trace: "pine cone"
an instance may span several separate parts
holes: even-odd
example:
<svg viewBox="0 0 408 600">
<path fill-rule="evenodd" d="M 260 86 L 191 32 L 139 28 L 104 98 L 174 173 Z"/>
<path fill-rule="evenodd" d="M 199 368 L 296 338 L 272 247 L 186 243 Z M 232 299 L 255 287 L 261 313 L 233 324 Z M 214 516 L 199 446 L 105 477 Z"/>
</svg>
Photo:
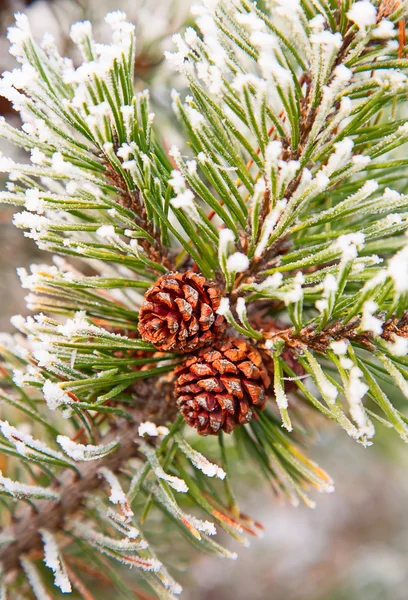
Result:
<svg viewBox="0 0 408 600">
<path fill-rule="evenodd" d="M 215 342 L 212 347 L 200 349 L 197 354 L 175 369 L 176 378 L 175 390 L 178 406 L 186 421 L 190 426 L 195 427 L 200 435 L 218 434 L 220 429 L 229 434 L 236 425 L 248 423 L 251 419 L 253 405 L 262 411 L 266 401 L 265 393 L 271 382 L 262 361 L 260 353 L 244 339 L 229 338 L 224 341 Z"/>
<path fill-rule="evenodd" d="M 170 273 L 163 276 L 147 291 L 139 315 L 139 331 L 143 339 L 152 343 L 158 350 L 185 353 L 210 344 L 225 331 L 226 323 L 224 317 L 216 314 L 221 300 L 221 293 L 219 289 L 208 281 L 202 276 L 190 271 L 183 273 Z"/>
</svg>

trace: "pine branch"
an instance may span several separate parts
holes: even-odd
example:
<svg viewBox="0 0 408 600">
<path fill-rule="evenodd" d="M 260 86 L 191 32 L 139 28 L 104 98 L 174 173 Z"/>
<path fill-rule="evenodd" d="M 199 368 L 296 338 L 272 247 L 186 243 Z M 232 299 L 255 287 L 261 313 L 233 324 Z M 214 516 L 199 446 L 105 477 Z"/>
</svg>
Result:
<svg viewBox="0 0 408 600">
<path fill-rule="evenodd" d="M 408 6 L 373 2 L 295 3 L 261 7 L 248 0 L 218 0 L 196 8 L 195 26 L 174 37 L 176 52 L 165 55 L 182 77 L 188 93 L 172 92 L 173 107 L 181 128 L 171 123 L 165 137 L 178 139 L 181 148 L 161 140 L 147 92 L 134 93 L 135 28 L 117 11 L 105 17 L 112 30 L 112 44 L 96 44 L 89 21 L 73 25 L 70 35 L 84 59 L 78 67 L 59 55 L 50 37 L 38 45 L 23 14 L 8 35 L 21 69 L 2 75 L 0 91 L 22 113 L 21 131 L 0 120 L 0 136 L 31 153 L 30 164 L 0 157 L 0 168 L 11 178 L 0 199 L 23 209 L 13 220 L 41 249 L 56 254 L 53 266 L 35 265 L 18 271 L 34 317 L 12 319 L 22 336 L 1 338 L 1 398 L 7 420 L 0 421 L 0 450 L 6 458 L 7 476 L 0 475 L 0 490 L 12 519 L 0 540 L 0 591 L 18 585 L 20 574 L 10 584 L 3 574 L 21 567 L 37 599 L 49 593 L 38 563 L 42 554 L 58 588 L 88 594 L 70 564 L 61 538 L 101 568 L 100 555 L 135 568 L 160 598 L 170 599 L 181 590 L 158 558 L 147 531 L 151 511 L 162 514 L 161 529 L 172 538 L 175 528 L 202 550 L 235 559 L 235 554 L 213 539 L 218 524 L 238 543 L 246 544 L 244 534 L 259 535 L 259 524 L 239 511 L 232 487 L 234 456 L 249 457 L 281 498 L 314 506 L 306 491 L 333 492 L 331 477 L 303 455 L 300 446 L 309 441 L 317 412 L 340 426 L 361 445 L 371 445 L 377 426 L 391 427 L 407 442 L 408 424 L 402 404 L 408 396 L 408 200 L 403 145 L 408 142 L 406 114 L 408 67 L 401 26 Z M 131 593 L 112 567 L 108 577 L 126 598 Z M 17 429 L 22 417 L 35 425 L 33 435 Z M 192 433 L 215 437 L 204 446 Z M 194 504 L 210 521 L 188 513 Z M 219 459 L 217 464 L 200 452 L 204 448 Z"/>
<path fill-rule="evenodd" d="M 141 415 L 140 421 L 135 421 L 130 424 L 118 424 L 101 440 L 102 444 L 108 443 L 114 439 L 120 439 L 119 449 L 101 461 L 77 465 L 75 472 L 70 469 L 60 474 L 56 486 L 61 499 L 54 501 L 35 501 L 17 516 L 17 523 L 2 531 L 2 536 L 9 536 L 13 541 L 0 547 L 0 560 L 6 573 L 19 568 L 20 557 L 42 549 L 41 528 L 55 533 L 64 528 L 67 519 L 76 513 L 81 512 L 83 499 L 91 492 L 100 486 L 100 470 L 104 467 L 116 472 L 131 458 L 138 455 L 138 426 L 146 419 Z"/>
</svg>

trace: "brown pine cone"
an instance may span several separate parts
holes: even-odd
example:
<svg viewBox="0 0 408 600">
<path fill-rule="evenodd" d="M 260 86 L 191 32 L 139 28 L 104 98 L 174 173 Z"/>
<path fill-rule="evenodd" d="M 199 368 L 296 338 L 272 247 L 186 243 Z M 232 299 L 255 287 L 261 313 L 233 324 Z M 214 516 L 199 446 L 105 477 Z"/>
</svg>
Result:
<svg viewBox="0 0 408 600">
<path fill-rule="evenodd" d="M 180 411 L 189 425 L 197 429 L 200 435 L 218 434 L 220 429 L 229 434 L 236 425 L 248 423 L 252 417 L 252 405 L 262 410 L 266 401 L 265 393 L 270 384 L 270 380 L 263 363 L 260 353 L 244 339 L 228 338 L 226 340 L 216 342 L 210 347 L 201 349 L 197 354 L 175 369 L 176 378 L 175 393 Z"/>
<path fill-rule="evenodd" d="M 152 343 L 158 350 L 185 353 L 210 344 L 225 331 L 226 325 L 224 317 L 217 315 L 216 310 L 220 307 L 221 293 L 217 287 L 209 282 L 202 276 L 191 271 L 183 273 L 170 273 L 160 277 L 154 285 L 147 290 L 139 315 L 139 331 L 143 339 Z"/>
</svg>

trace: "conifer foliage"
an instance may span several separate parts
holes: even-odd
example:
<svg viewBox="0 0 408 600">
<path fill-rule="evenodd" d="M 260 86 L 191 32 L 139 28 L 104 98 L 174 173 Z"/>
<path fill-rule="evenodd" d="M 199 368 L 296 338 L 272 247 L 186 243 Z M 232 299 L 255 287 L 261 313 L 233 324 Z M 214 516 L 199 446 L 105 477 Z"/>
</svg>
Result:
<svg viewBox="0 0 408 600">
<path fill-rule="evenodd" d="M 232 542 L 247 544 L 246 536 L 262 533 L 258 522 L 240 512 L 233 491 L 236 458 L 267 478 L 277 496 L 314 506 L 308 491 L 331 492 L 334 486 L 329 476 L 303 454 L 302 446 L 326 417 L 361 444 L 370 445 L 378 428 L 390 427 L 408 442 L 408 202 L 404 145 L 408 142 L 407 99 L 408 84 L 403 31 L 406 3 L 359 0 L 205 0 L 193 8 L 194 25 L 174 37 L 175 50 L 166 54 L 179 92 L 167 93 L 184 135 L 163 134 L 150 107 L 149 91 L 134 92 L 135 30 L 120 10 L 107 15 L 113 40 L 93 40 L 91 22 L 74 23 L 70 34 L 83 58 L 79 67 L 60 55 L 51 36 L 35 40 L 26 16 L 17 13 L 15 26 L 9 29 L 10 51 L 21 67 L 2 75 L 0 91 L 21 114 L 21 130 L 0 120 L 0 136 L 28 151 L 30 160 L 21 164 L 1 155 L 0 171 L 10 175 L 0 200 L 20 207 L 13 222 L 44 251 L 46 263 L 19 272 L 33 316 L 11 320 L 20 333 L 1 338 L 0 507 L 0 598 L 55 598 L 55 588 L 76 598 L 92 598 L 101 577 L 125 598 L 135 598 L 134 584 L 120 565 L 137 568 L 141 578 L 159 598 L 168 599 L 181 592 L 168 543 L 181 544 L 179 533 L 204 551 L 235 559 Z M 214 536 L 222 528 L 234 539 L 225 549 Z"/>
</svg>

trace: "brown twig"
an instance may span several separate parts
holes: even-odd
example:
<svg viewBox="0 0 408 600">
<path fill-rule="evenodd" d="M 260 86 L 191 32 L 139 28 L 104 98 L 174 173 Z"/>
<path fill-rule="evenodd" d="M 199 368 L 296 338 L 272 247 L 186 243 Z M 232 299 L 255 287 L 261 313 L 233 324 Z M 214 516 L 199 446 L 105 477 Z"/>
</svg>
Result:
<svg viewBox="0 0 408 600">
<path fill-rule="evenodd" d="M 331 342 L 346 339 L 361 345 L 371 352 L 374 348 L 373 341 L 373 335 L 369 332 L 362 332 L 359 328 L 361 322 L 361 318 L 357 316 L 345 324 L 341 321 L 337 321 L 319 332 L 314 325 L 303 328 L 300 332 L 296 333 L 295 328 L 291 327 L 284 330 L 278 330 L 271 332 L 264 332 L 264 339 L 282 340 L 287 347 L 300 351 L 304 348 L 312 349 L 319 353 L 324 354 L 329 349 Z M 392 342 L 396 335 L 402 337 L 408 338 L 408 313 L 406 313 L 400 318 L 394 316 L 384 322 L 383 331 L 380 337 L 386 341 Z"/>
</svg>

